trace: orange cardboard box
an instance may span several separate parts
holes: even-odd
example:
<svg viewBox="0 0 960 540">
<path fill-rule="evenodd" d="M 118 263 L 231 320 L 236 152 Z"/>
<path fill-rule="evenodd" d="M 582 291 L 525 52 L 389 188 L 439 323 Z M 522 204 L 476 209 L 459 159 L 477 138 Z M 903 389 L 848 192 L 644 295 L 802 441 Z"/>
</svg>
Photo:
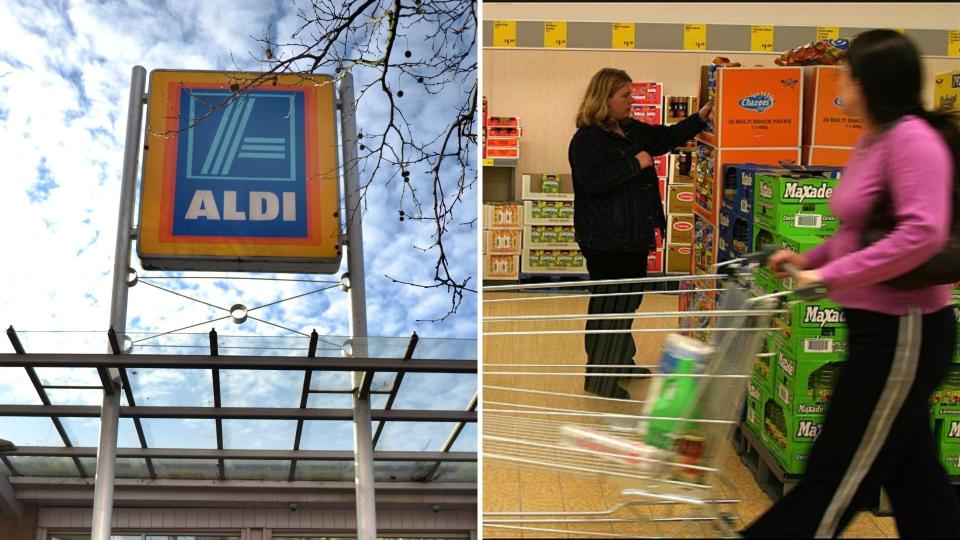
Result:
<svg viewBox="0 0 960 540">
<path fill-rule="evenodd" d="M 692 212 L 692 208 L 694 197 L 694 186 L 687 184 L 673 184 L 668 187 L 668 196 L 667 211 L 669 214 L 682 213 L 687 214 Z"/>
<path fill-rule="evenodd" d="M 523 235 L 523 230 L 491 229 L 484 231 L 484 253 L 488 254 L 509 255 L 520 255 Z"/>
<path fill-rule="evenodd" d="M 505 148 L 488 146 L 486 150 L 486 156 L 489 158 L 508 158 L 519 159 L 519 148 Z"/>
<path fill-rule="evenodd" d="M 500 147 L 515 148 L 519 147 L 519 138 L 515 137 L 487 137 L 486 141 L 487 147 Z"/>
<path fill-rule="evenodd" d="M 749 163 L 763 165 L 800 164 L 800 147 L 786 148 L 718 148 L 698 140 L 693 170 L 695 191 L 694 196 L 694 211 L 713 224 L 717 223 L 723 193 L 724 169 L 726 165 Z"/>
<path fill-rule="evenodd" d="M 662 273 L 664 270 L 664 250 L 659 250 L 649 253 L 647 271 L 650 273 Z"/>
<path fill-rule="evenodd" d="M 856 117 L 846 114 L 841 107 L 838 82 L 841 68 L 837 66 L 810 66 L 804 68 L 804 102 L 803 145 L 853 147 L 863 132 L 863 121 Z"/>
<path fill-rule="evenodd" d="M 487 118 L 487 125 L 490 127 L 509 127 L 518 128 L 520 124 L 519 117 L 499 117 L 491 116 Z"/>
<path fill-rule="evenodd" d="M 803 70 L 799 67 L 731 67 L 717 69 L 717 86 L 713 132 L 702 133 L 699 138 L 712 145 L 721 147 L 754 148 L 799 147 L 801 143 L 803 80 Z M 707 77 L 703 75 L 701 84 L 706 84 Z M 705 89 L 701 89 L 701 95 L 707 95 Z"/>
<path fill-rule="evenodd" d="M 519 279 L 520 259 L 518 255 L 483 255 L 483 279 L 488 280 L 515 280 Z"/>
<path fill-rule="evenodd" d="M 845 167 L 851 156 L 854 148 L 845 147 L 804 146 L 802 150 L 802 165 L 808 166 Z"/>
<path fill-rule="evenodd" d="M 692 245 L 684 244 L 668 244 L 665 254 L 665 271 L 669 273 L 678 273 L 689 274 L 691 271 L 692 255 Z"/>
<path fill-rule="evenodd" d="M 484 216 L 482 225 L 484 229 L 514 229 L 518 230 L 522 229 L 523 223 L 523 206 L 519 204 L 488 204 L 484 206 Z"/>
</svg>

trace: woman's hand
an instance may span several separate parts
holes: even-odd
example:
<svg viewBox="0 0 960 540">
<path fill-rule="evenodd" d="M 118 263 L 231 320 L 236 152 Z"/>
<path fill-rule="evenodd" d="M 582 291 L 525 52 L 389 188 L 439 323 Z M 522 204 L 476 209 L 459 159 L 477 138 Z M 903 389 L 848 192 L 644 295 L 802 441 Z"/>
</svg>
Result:
<svg viewBox="0 0 960 540">
<path fill-rule="evenodd" d="M 794 288 L 801 288 L 810 285 L 824 284 L 823 283 L 822 277 L 819 271 L 815 270 L 807 270 L 799 272 L 794 276 Z"/>
<path fill-rule="evenodd" d="M 782 270 L 781 266 L 785 263 L 792 264 L 798 270 L 805 270 L 809 265 L 809 260 L 804 256 L 787 249 L 782 249 L 777 251 L 768 258 L 767 265 L 769 269 L 775 273 L 775 277 L 779 279 L 789 277 L 788 273 Z M 802 274 L 807 272 L 799 272 Z"/>
<path fill-rule="evenodd" d="M 653 160 L 652 156 L 648 153 L 644 151 L 641 151 L 634 156 L 640 164 L 641 169 L 644 169 L 648 167 L 653 166 Z"/>
<path fill-rule="evenodd" d="M 713 108 L 713 102 L 709 102 L 701 108 L 698 113 L 702 120 L 706 121 L 712 116 Z"/>
</svg>

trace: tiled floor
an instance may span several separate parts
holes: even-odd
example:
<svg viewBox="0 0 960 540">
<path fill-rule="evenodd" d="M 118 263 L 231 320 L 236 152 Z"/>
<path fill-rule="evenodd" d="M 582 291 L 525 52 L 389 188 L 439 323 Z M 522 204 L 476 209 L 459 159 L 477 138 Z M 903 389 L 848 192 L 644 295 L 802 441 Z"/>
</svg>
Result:
<svg viewBox="0 0 960 540">
<path fill-rule="evenodd" d="M 518 537 L 587 538 L 635 536 L 698 537 L 719 535 L 709 521 L 697 522 L 689 517 L 710 515 L 685 504 L 619 506 L 639 499 L 623 495 L 623 489 L 643 487 L 637 479 L 611 476 L 626 467 L 612 465 L 601 474 L 587 474 L 576 470 L 590 465 L 579 461 L 557 443 L 556 432 L 564 421 L 606 424 L 628 422 L 610 415 L 640 413 L 641 404 L 593 400 L 582 396 L 582 369 L 585 359 L 581 320 L 487 322 L 487 317 L 586 313 L 586 299 L 541 293 L 520 295 L 484 295 L 484 332 L 526 332 L 522 335 L 484 336 L 483 483 L 484 538 Z M 772 504 L 726 439 L 719 438 L 714 463 L 736 488 L 736 495 L 720 489 L 720 497 L 737 497 L 740 503 L 723 507 L 737 518 L 737 527 L 753 521 Z M 880 518 L 862 511 L 846 530 L 843 537 L 897 537 L 893 518 Z M 657 361 L 665 333 L 635 333 L 638 365 Z M 676 311 L 676 295 L 647 295 L 640 312 Z M 677 318 L 639 319 L 633 328 L 677 328 Z M 514 442 L 519 439 L 538 441 L 540 446 L 519 448 Z M 495 302 L 486 300 L 527 298 L 553 296 L 553 299 Z M 631 387 L 633 396 L 643 396 L 645 380 Z M 596 411 L 606 414 L 585 419 L 579 412 Z M 674 521 L 649 522 L 649 518 L 678 518 Z M 571 330 L 571 334 L 544 334 L 556 330 Z"/>
</svg>

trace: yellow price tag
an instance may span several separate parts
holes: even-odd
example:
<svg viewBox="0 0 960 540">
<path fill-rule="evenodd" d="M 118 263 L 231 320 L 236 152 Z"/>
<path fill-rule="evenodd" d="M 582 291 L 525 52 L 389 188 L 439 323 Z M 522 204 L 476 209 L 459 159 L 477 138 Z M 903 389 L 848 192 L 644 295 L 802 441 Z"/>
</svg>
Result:
<svg viewBox="0 0 960 540">
<path fill-rule="evenodd" d="M 516 30 L 516 21 L 494 21 L 493 42 L 493 47 L 517 47 Z"/>
<path fill-rule="evenodd" d="M 755 25 L 751 27 L 751 51 L 756 52 L 773 52 L 774 42 L 774 26 L 764 25 L 759 26 Z"/>
<path fill-rule="evenodd" d="M 840 35 L 840 27 L 817 27 L 816 40 L 833 39 L 839 39 Z"/>
<path fill-rule="evenodd" d="M 567 23 L 564 21 L 546 21 L 544 24 L 544 48 L 567 48 Z"/>
<path fill-rule="evenodd" d="M 905 29 L 903 28 L 894 28 L 894 30 L 895 30 L 901 34 L 901 35 L 905 35 Z"/>
<path fill-rule="evenodd" d="M 633 49 L 635 45 L 635 27 L 634 23 L 612 23 L 612 48 L 617 49 Z"/>
<path fill-rule="evenodd" d="M 486 167 L 489 166 L 494 166 L 494 159 L 492 158 L 484 158 L 482 161 L 482 166 Z"/>
<path fill-rule="evenodd" d="M 948 33 L 947 55 L 953 57 L 960 57 L 960 30 L 950 30 Z"/>
<path fill-rule="evenodd" d="M 706 24 L 685 24 L 683 31 L 683 46 L 684 50 L 706 50 L 707 40 L 707 28 Z"/>
</svg>

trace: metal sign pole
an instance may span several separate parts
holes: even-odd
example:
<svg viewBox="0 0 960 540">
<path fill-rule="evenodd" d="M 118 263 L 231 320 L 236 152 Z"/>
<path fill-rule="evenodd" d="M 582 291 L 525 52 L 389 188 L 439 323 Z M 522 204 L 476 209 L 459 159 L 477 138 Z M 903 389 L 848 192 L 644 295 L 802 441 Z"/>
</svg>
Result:
<svg viewBox="0 0 960 540">
<path fill-rule="evenodd" d="M 356 116 L 353 78 L 350 73 L 345 73 L 339 82 L 345 189 L 345 212 L 347 231 L 347 264 L 349 276 L 350 312 L 350 337 L 354 344 L 354 354 L 366 349 L 367 331 L 363 250 L 361 198 L 359 183 Z M 376 540 L 376 510 L 374 486 L 370 405 L 369 395 L 362 397 L 359 388 L 364 373 L 355 371 L 353 375 L 354 397 L 354 420 L 355 476 L 357 514 L 357 537 L 361 540 Z"/>
<path fill-rule="evenodd" d="M 110 317 L 110 324 L 121 339 L 125 333 L 126 327 L 128 288 L 127 281 L 131 255 L 133 210 L 139 151 L 141 144 L 144 96 L 146 83 L 146 70 L 141 66 L 135 66 L 132 71 L 121 185 Z M 110 377 L 113 388 L 105 390 L 100 419 L 100 431 L 97 458 L 91 540 L 110 540 L 114 490 L 115 469 L 120 400 L 119 371 L 111 368 Z"/>
</svg>

